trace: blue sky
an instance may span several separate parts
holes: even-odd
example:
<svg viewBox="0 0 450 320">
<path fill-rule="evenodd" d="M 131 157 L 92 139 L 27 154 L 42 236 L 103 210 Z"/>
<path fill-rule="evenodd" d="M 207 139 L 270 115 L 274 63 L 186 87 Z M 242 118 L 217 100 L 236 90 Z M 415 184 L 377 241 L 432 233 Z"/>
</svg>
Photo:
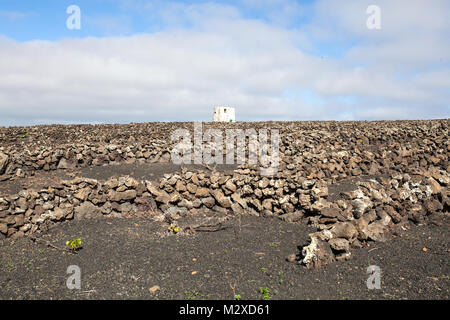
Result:
<svg viewBox="0 0 450 320">
<path fill-rule="evenodd" d="M 263 8 L 259 7 L 256 0 L 254 4 L 242 1 L 170 1 L 141 1 L 101 0 L 42 0 L 38 1 L 24 0 L 2 0 L 0 13 L 3 17 L 0 21 L 0 29 L 4 35 L 19 41 L 27 41 L 36 39 L 47 40 L 58 40 L 62 38 L 98 37 L 111 36 L 125 36 L 137 33 L 146 33 L 164 30 L 174 27 L 189 28 L 193 26 L 185 19 L 180 19 L 176 23 L 167 21 L 158 11 L 171 6 L 175 12 L 178 4 L 181 11 L 183 6 L 209 4 L 213 3 L 237 7 L 244 18 L 263 21 L 268 23 L 273 22 L 272 11 L 276 8 L 276 3 Z M 286 28 L 298 28 L 310 21 L 310 16 L 313 0 L 298 1 L 297 6 L 301 5 L 304 12 L 284 21 Z M 65 12 L 70 5 L 77 5 L 82 10 L 83 18 L 83 28 L 75 32 L 64 27 L 68 16 Z"/>
<path fill-rule="evenodd" d="M 208 1 L 104 0 L 58 0 L 22 1 L 1 0 L 0 6 L 0 122 L 2 126 L 50 123 L 89 123 L 155 121 L 210 121 L 214 106 L 226 105 L 236 107 L 238 120 L 371 120 L 448 118 L 450 113 L 450 24 L 449 19 L 450 3 L 444 0 L 418 1 L 319 0 L 315 1 L 276 0 Z M 67 7 L 77 5 L 81 11 L 81 30 L 70 30 L 66 27 Z M 369 16 L 365 8 L 374 3 L 380 8 L 381 30 L 369 30 L 365 24 Z"/>
</svg>

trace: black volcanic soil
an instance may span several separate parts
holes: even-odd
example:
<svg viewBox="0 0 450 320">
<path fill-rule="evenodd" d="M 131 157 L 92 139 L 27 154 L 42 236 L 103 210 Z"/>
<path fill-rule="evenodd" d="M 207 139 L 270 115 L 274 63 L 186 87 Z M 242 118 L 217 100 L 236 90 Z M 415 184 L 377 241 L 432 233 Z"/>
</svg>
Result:
<svg viewBox="0 0 450 320">
<path fill-rule="evenodd" d="M 64 222 L 46 233 L 42 237 L 58 247 L 63 247 L 66 240 L 75 237 L 82 238 L 83 248 L 74 254 L 51 248 L 43 243 L 24 238 L 0 241 L 0 299 L 187 299 L 234 299 L 234 294 L 239 294 L 243 300 L 251 299 L 263 300 L 263 295 L 259 291 L 260 286 L 269 289 L 271 299 L 449 299 L 450 280 L 449 241 L 449 217 L 442 216 L 436 224 L 412 226 L 410 230 L 401 231 L 386 243 L 374 243 L 370 246 L 354 250 L 352 260 L 333 263 L 318 270 L 309 270 L 294 262 L 284 260 L 289 253 L 298 252 L 298 247 L 307 243 L 307 233 L 314 231 L 305 225 L 286 223 L 274 218 L 263 218 L 243 216 L 240 231 L 238 220 L 228 220 L 228 228 L 215 232 L 202 232 L 192 235 L 158 236 L 156 232 L 162 228 L 158 223 L 136 218 L 128 219 L 107 219 Z M 82 275 L 81 290 L 69 290 L 66 286 L 68 265 L 79 265 Z M 369 275 L 365 273 L 369 264 L 381 267 L 381 289 L 369 290 L 365 284 Z M 153 294 L 149 294 L 149 288 L 156 285 L 161 288 Z"/>
</svg>

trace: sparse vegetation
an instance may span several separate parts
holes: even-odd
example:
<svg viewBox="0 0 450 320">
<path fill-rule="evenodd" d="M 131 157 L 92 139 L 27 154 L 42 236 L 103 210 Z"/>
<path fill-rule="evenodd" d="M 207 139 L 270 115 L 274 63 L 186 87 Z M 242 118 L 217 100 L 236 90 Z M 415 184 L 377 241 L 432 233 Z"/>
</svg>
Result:
<svg viewBox="0 0 450 320">
<path fill-rule="evenodd" d="M 75 251 L 80 249 L 81 247 L 82 242 L 80 238 L 76 238 L 66 241 L 66 245 L 72 250 Z"/>
<path fill-rule="evenodd" d="M 179 232 L 179 227 L 176 226 L 172 224 L 168 227 L 169 230 L 176 234 L 177 233 Z"/>
<path fill-rule="evenodd" d="M 268 287 L 260 287 L 259 289 L 259 293 L 263 295 L 263 299 L 265 300 L 269 300 L 271 299 L 270 295 L 270 291 Z"/>
<path fill-rule="evenodd" d="M 198 291 L 193 291 L 191 292 L 187 290 L 186 289 L 184 293 L 187 300 L 197 300 L 199 297 L 201 301 L 202 300 L 206 300 L 210 298 L 210 294 L 207 294 L 201 293 Z"/>
</svg>

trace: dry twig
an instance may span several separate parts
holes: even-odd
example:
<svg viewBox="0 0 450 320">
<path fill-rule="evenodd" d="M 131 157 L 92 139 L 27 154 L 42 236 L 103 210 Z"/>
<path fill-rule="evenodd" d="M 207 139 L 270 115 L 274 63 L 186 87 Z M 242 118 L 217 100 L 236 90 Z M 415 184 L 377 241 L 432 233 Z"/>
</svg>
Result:
<svg viewBox="0 0 450 320">
<path fill-rule="evenodd" d="M 61 248 L 57 246 L 54 245 L 48 241 L 40 238 L 38 238 L 30 234 L 31 235 L 26 235 L 28 238 L 35 242 L 41 242 L 47 245 L 48 246 L 61 251 L 66 251 L 74 254 L 78 254 L 77 253 L 75 250 L 71 250 L 66 248 Z"/>
</svg>

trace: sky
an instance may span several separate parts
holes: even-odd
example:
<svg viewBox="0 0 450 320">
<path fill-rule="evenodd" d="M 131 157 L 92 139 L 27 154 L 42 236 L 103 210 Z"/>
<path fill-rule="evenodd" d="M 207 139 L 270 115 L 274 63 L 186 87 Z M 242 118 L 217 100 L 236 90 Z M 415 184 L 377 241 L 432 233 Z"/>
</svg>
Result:
<svg viewBox="0 0 450 320">
<path fill-rule="evenodd" d="M 155 121 L 211 121 L 215 106 L 236 107 L 236 121 L 299 120 L 385 120 L 450 118 L 450 0 L 319 0 L 313 1 L 285 0 L 182 1 L 142 0 L 0 0 L 0 126 L 17 126 L 43 124 L 148 122 Z M 372 4 L 379 8 L 379 16 L 367 8 Z M 67 9 L 75 5 L 79 10 L 79 16 Z M 79 20 L 79 28 L 70 27 Z M 369 27 L 376 21 L 378 28 Z"/>
</svg>

